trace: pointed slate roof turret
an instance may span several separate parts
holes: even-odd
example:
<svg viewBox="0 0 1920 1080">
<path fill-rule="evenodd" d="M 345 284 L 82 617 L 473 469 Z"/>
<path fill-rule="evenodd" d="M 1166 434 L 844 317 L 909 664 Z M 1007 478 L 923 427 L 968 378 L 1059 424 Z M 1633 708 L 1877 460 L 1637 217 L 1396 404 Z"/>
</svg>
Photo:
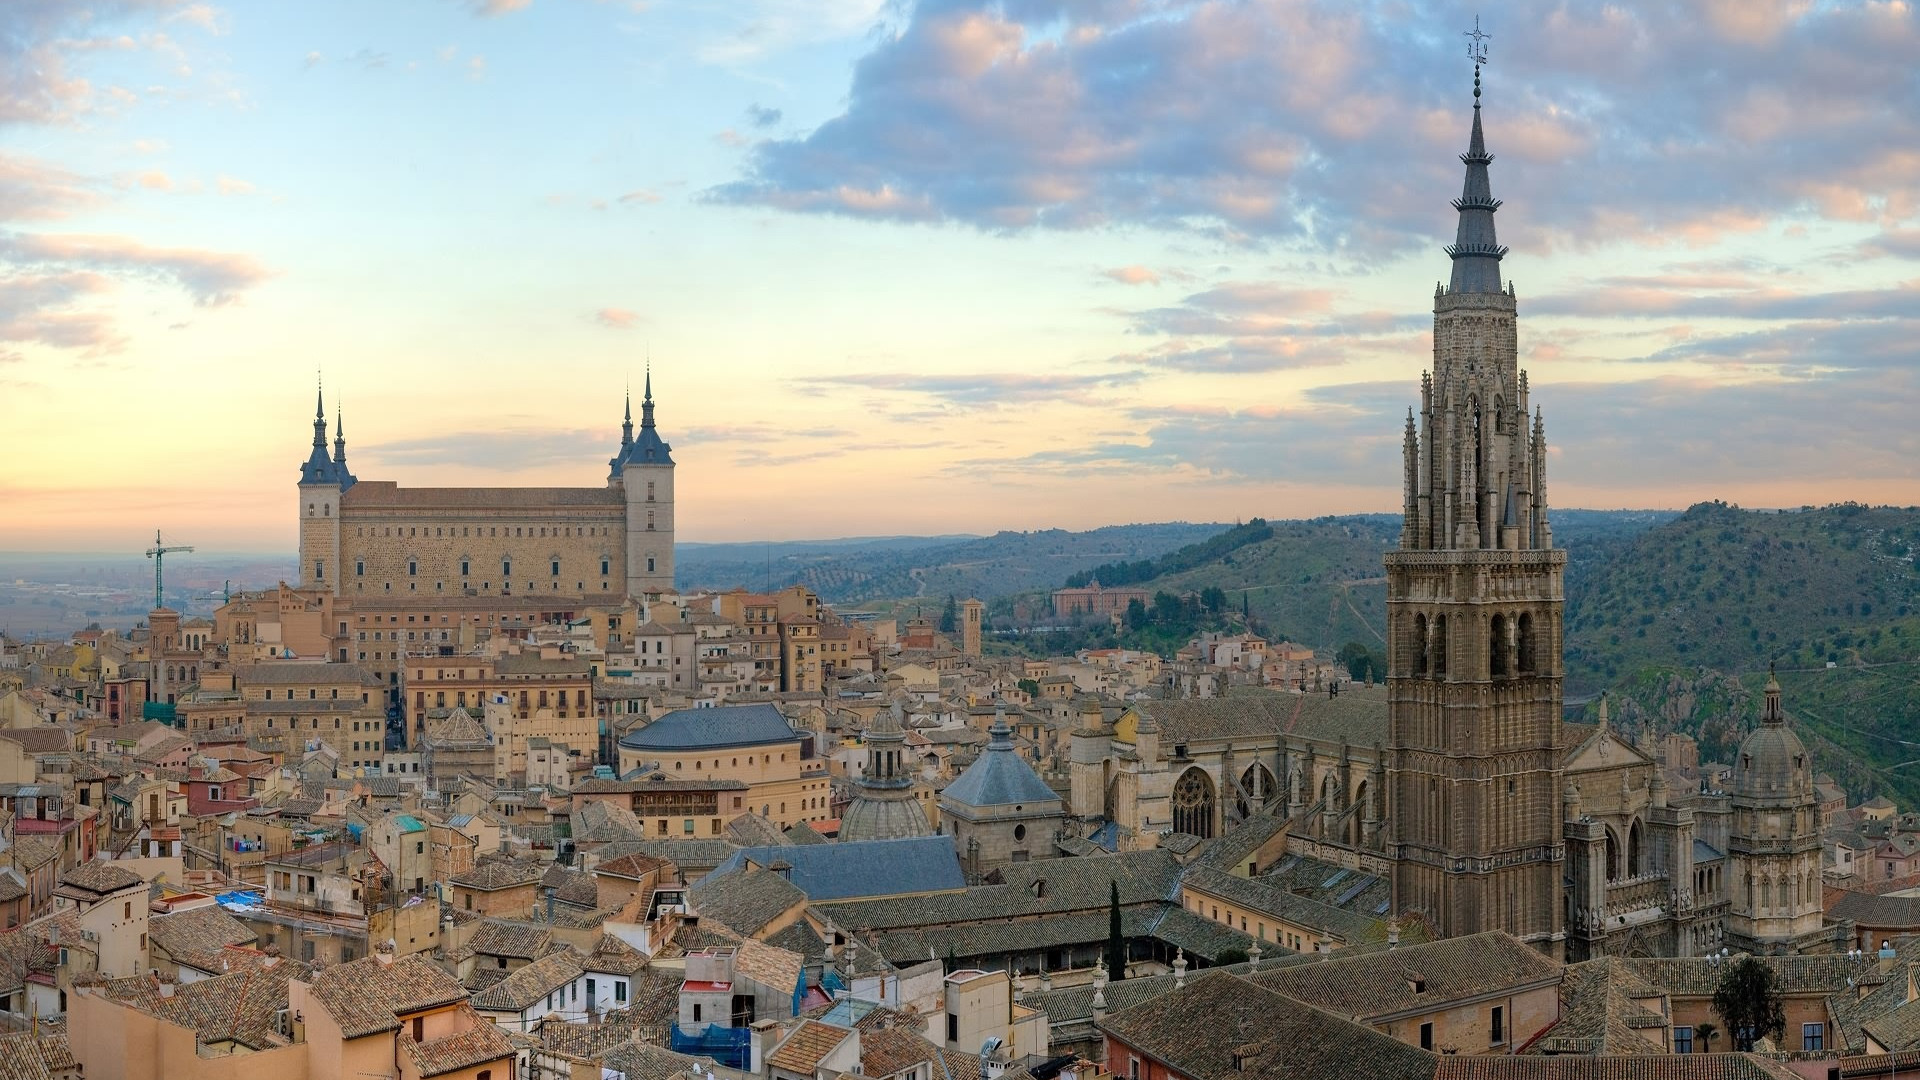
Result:
<svg viewBox="0 0 1920 1080">
<path fill-rule="evenodd" d="M 1493 216 L 1502 203 L 1491 195 L 1488 167 L 1494 159 L 1486 150 L 1481 114 L 1480 68 L 1476 65 L 1474 80 L 1474 106 L 1469 151 L 1460 158 L 1467 167 L 1462 197 L 1452 202 L 1459 214 L 1455 243 L 1445 249 L 1453 261 L 1449 292 L 1501 293 L 1500 262 L 1508 249 L 1497 243 Z"/>
<path fill-rule="evenodd" d="M 316 411 L 313 424 L 314 430 L 312 447 L 309 457 L 301 469 L 300 484 L 304 485 L 337 483 L 338 479 L 333 460 L 328 453 L 326 444 L 327 426 L 324 416 L 324 402 L 323 387 L 316 387 Z"/>
<path fill-rule="evenodd" d="M 650 364 L 644 382 L 640 431 L 636 437 L 632 431 L 630 396 L 623 432 L 621 450 L 610 462 L 611 470 L 610 479 L 617 479 L 625 465 L 672 465 L 671 448 L 659 435 L 654 421 L 654 402 L 651 391 Z"/>
</svg>

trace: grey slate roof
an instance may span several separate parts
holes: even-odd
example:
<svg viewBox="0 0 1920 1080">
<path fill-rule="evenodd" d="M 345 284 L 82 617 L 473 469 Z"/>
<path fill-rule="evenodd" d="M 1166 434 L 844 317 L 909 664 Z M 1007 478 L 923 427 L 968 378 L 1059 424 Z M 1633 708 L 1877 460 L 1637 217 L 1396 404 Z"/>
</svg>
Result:
<svg viewBox="0 0 1920 1080">
<path fill-rule="evenodd" d="M 716 867 L 710 878 L 741 870 L 749 860 L 764 867 L 783 861 L 791 865 L 791 882 L 813 902 L 961 890 L 966 881 L 951 837 L 931 836 L 881 840 L 743 848 Z"/>
<path fill-rule="evenodd" d="M 941 792 L 942 801 L 973 807 L 986 807 L 1021 804 L 1058 805 L 1061 800 L 1024 759 L 1015 752 L 1009 730 L 997 719 L 987 748 L 962 774 Z"/>
<path fill-rule="evenodd" d="M 622 748 L 655 753 L 680 753 L 794 741 L 799 737 L 776 707 L 770 704 L 757 704 L 676 710 L 665 714 L 646 726 L 630 732 L 619 740 Z"/>
</svg>

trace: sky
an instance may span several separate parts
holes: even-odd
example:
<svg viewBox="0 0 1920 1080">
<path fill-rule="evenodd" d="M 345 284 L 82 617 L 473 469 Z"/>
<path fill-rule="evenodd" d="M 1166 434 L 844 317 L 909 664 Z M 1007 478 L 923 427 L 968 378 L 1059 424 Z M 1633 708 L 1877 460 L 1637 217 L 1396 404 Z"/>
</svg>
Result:
<svg viewBox="0 0 1920 1080">
<path fill-rule="evenodd" d="M 623 391 L 652 372 L 662 434 L 675 446 L 679 538 L 711 541 L 1025 529 L 1397 510 L 1401 426 L 1431 357 L 1431 296 L 1446 267 L 1473 101 L 1464 30 L 1490 32 L 1482 102 L 1505 266 L 1519 296 L 1521 356 L 1547 423 L 1551 504 L 1603 508 L 1920 502 L 1920 17 L 1910 1 L 1731 0 L 1589 3 L 1306 0 L 312 0 L 300 3 L 6 0 L 0 22 L 0 550 L 140 550 L 152 536 L 226 550 L 293 547 L 296 473 L 309 448 L 316 378 L 344 415 L 352 470 L 405 485 L 598 486 L 617 443 Z"/>
</svg>

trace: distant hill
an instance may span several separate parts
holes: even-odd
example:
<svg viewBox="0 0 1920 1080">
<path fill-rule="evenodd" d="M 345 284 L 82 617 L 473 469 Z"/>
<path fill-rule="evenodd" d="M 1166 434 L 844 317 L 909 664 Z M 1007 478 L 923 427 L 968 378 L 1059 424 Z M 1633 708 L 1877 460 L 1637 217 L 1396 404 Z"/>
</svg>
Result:
<svg viewBox="0 0 1920 1080">
<path fill-rule="evenodd" d="M 1003 532 L 987 537 L 898 537 L 767 544 L 680 544 L 676 550 L 676 579 L 682 589 L 746 587 L 779 589 L 795 583 L 808 585 L 827 602 L 846 607 L 882 600 L 943 599 L 950 595 L 990 597 L 1057 586 L 1064 578 L 1103 564 L 1148 559 L 1216 534 L 1227 526 L 1216 524 L 1164 523 L 1111 526 L 1084 532 L 1057 530 Z"/>
<path fill-rule="evenodd" d="M 1590 693 L 1647 666 L 1681 664 L 1725 671 L 1761 671 L 1772 657 L 1802 654 L 1821 661 L 1849 659 L 1864 643 L 1860 638 L 1920 610 L 1920 578 L 1913 561 L 1914 546 L 1920 543 L 1920 510 L 1842 506 L 1791 512 L 1745 511 L 1723 503 L 1703 503 L 1667 523 L 1606 549 L 1570 574 L 1567 625 L 1568 690 L 1573 696 Z"/>
</svg>

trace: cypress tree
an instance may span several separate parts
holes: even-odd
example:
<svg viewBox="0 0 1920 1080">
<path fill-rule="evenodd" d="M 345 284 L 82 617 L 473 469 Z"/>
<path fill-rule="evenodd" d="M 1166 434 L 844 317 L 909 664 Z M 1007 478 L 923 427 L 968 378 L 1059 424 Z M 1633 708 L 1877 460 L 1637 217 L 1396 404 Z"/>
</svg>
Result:
<svg viewBox="0 0 1920 1080">
<path fill-rule="evenodd" d="M 1109 937 L 1106 949 L 1106 963 L 1109 981 L 1119 981 L 1125 978 L 1127 947 L 1122 927 L 1122 919 L 1117 881 L 1110 879 Z"/>
</svg>

